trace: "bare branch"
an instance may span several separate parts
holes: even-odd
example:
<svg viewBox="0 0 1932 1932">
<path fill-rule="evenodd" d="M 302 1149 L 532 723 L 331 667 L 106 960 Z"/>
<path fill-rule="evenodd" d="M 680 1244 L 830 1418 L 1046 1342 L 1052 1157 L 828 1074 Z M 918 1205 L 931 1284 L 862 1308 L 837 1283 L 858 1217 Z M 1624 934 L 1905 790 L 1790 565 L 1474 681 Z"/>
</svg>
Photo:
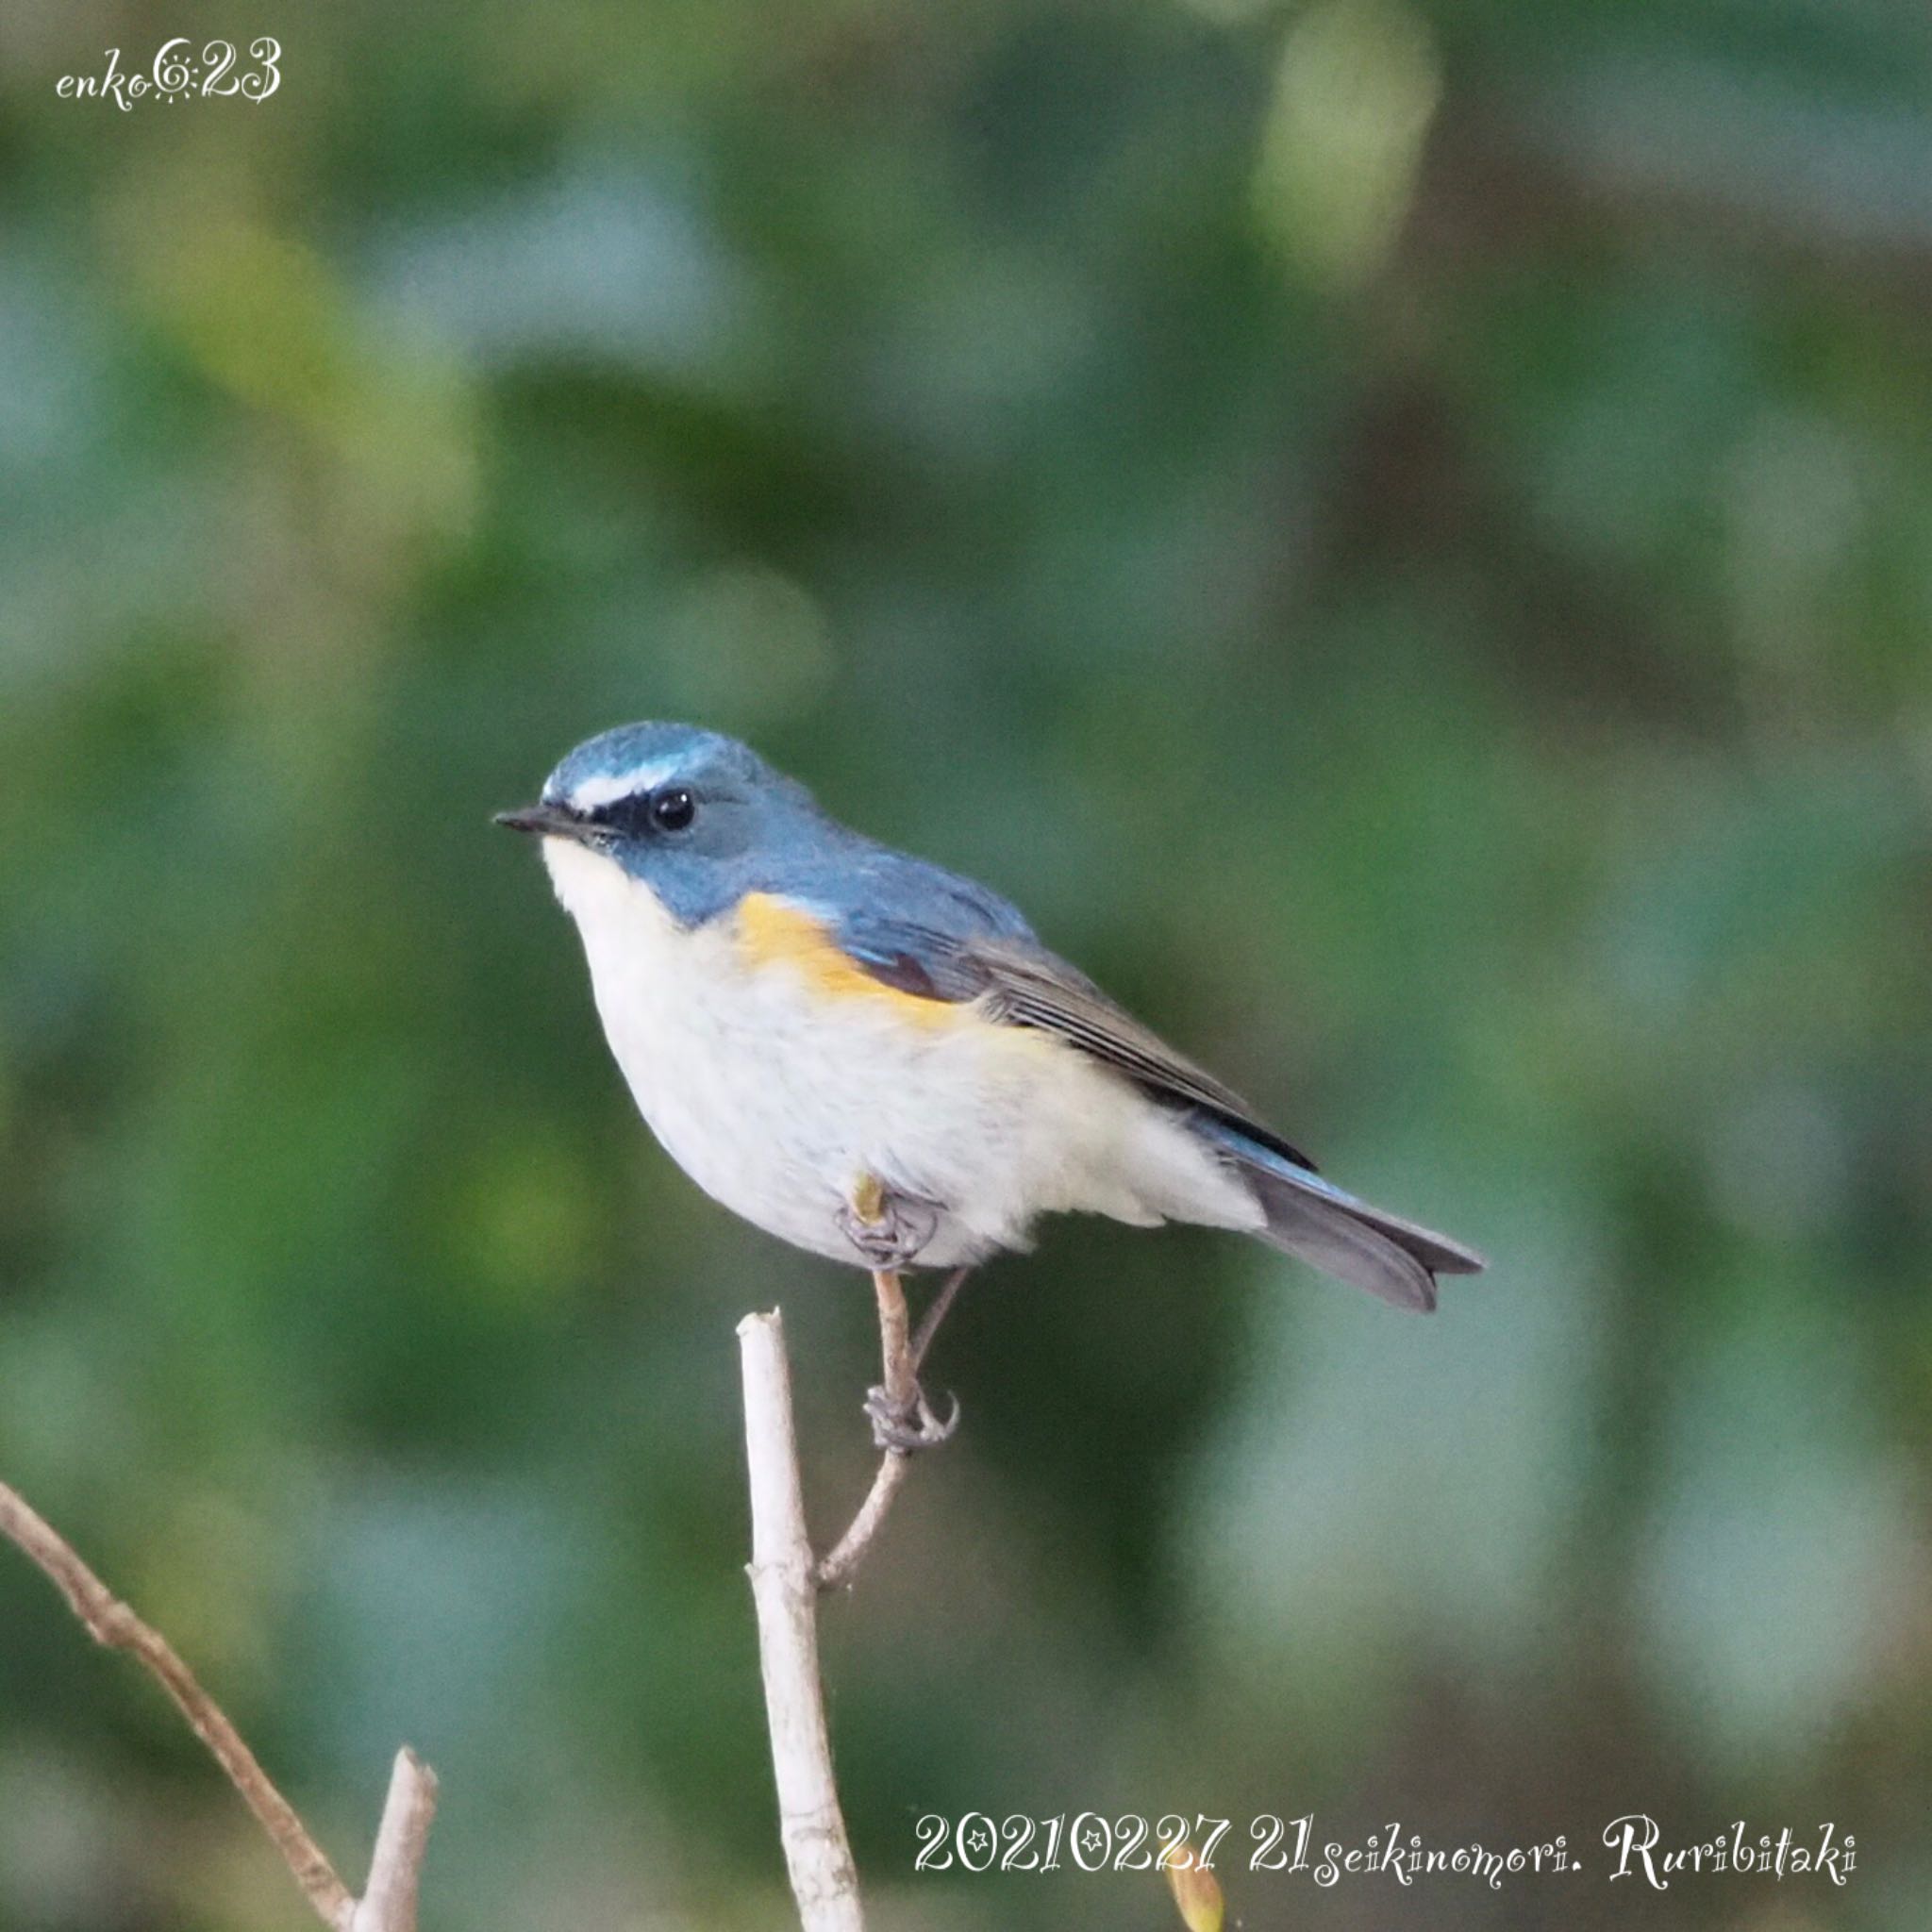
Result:
<svg viewBox="0 0 1932 1932">
<path fill-rule="evenodd" d="M 829 1591 L 848 1583 L 869 1551 L 909 1469 L 912 1457 L 904 1450 L 887 1448 L 867 1496 L 847 1530 L 814 1573 L 819 1590 Z M 883 1390 L 889 1404 L 903 1412 L 918 1400 L 917 1359 L 909 1335 L 909 1319 L 901 1279 L 895 1272 L 881 1270 L 873 1273 L 880 1325 Z"/>
<path fill-rule="evenodd" d="M 816 1566 L 815 1582 L 823 1592 L 848 1584 L 870 1549 L 910 1467 L 912 1457 L 905 1451 L 887 1449 L 868 1494 L 849 1527 L 830 1553 Z"/>
<path fill-rule="evenodd" d="M 857 1878 L 834 1780 L 818 1660 L 816 1623 L 816 1572 L 804 1512 L 781 1316 L 775 1311 L 747 1315 L 739 1325 L 752 1521 L 752 1561 L 748 1568 L 754 1594 L 783 1845 L 791 1887 L 805 1932 L 863 1932 Z"/>
<path fill-rule="evenodd" d="M 435 1808 L 437 1786 L 433 1774 L 407 1748 L 398 1755 L 372 1865 L 368 1895 L 359 1907 L 314 1840 L 235 1728 L 166 1640 L 108 1590 L 80 1557 L 13 1489 L 0 1482 L 0 1530 L 58 1586 L 75 1614 L 99 1644 L 129 1652 L 157 1679 L 213 1755 L 276 1848 L 317 1916 L 331 1932 L 415 1932 L 417 1892 L 426 1837 Z"/>
<path fill-rule="evenodd" d="M 168 1642 L 110 1592 L 78 1555 L 12 1488 L 0 1482 L 0 1529 L 58 1587 L 74 1612 L 99 1644 L 130 1652 L 156 1677 L 210 1751 L 269 1836 L 316 1913 L 335 1932 L 349 1932 L 355 1901 L 322 1851 L 234 1727 Z"/>
<path fill-rule="evenodd" d="M 438 1780 L 413 1751 L 405 1746 L 396 1756 L 363 1898 L 355 1909 L 350 1932 L 416 1932 L 420 1875 L 438 1800 Z"/>
<path fill-rule="evenodd" d="M 921 1369 L 940 1327 L 972 1271 L 970 1265 L 958 1267 L 952 1271 L 933 1299 L 920 1324 L 911 1344 L 911 1368 L 915 1376 Z"/>
<path fill-rule="evenodd" d="M 881 1391 L 889 1409 L 904 1414 L 913 1412 L 922 1400 L 916 1373 L 924 1349 L 968 1271 L 961 1269 L 948 1280 L 920 1329 L 917 1339 L 912 1339 L 903 1283 L 895 1271 L 879 1270 L 873 1273 L 880 1328 L 883 1380 Z M 825 1591 L 848 1584 L 871 1548 L 909 1470 L 911 1457 L 908 1450 L 887 1447 L 871 1489 L 851 1524 L 815 1572 L 819 1589 Z"/>
</svg>

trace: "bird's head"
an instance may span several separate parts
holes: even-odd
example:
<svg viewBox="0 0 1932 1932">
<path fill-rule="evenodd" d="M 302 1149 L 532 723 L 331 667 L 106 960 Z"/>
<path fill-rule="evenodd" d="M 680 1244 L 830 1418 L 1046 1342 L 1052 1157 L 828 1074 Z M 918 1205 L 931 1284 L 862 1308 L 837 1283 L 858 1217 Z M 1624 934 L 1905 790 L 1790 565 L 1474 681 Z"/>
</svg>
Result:
<svg viewBox="0 0 1932 1932">
<path fill-rule="evenodd" d="M 585 893 L 608 891 L 618 873 L 647 888 L 682 925 L 700 923 L 730 906 L 754 881 L 764 860 L 825 824 L 808 792 L 736 740 L 682 724 L 642 723 L 608 730 L 577 746 L 552 772 L 536 805 L 498 814 L 498 824 L 541 837 L 552 875 L 568 908 L 581 914 L 578 901 Z"/>
</svg>

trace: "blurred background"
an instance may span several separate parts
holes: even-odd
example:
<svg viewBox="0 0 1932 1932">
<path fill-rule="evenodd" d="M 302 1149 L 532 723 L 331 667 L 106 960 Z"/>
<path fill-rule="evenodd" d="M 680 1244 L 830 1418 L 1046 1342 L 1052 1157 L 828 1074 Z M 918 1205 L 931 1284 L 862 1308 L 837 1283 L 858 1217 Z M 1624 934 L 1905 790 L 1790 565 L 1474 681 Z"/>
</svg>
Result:
<svg viewBox="0 0 1932 1932">
<path fill-rule="evenodd" d="M 838 1764 L 875 1921 L 889 1931 L 1170 1926 L 1149 1876 L 914 1876 L 923 1813 L 1306 1813 L 1348 1843 L 1387 1825 L 1507 1846 L 1566 1834 L 1585 1879 L 1317 1889 L 1222 1865 L 1231 1913 L 1251 1928 L 1917 1927 L 1932 1917 L 1932 25 L 1917 0 L 1177 0 L 1089 8 L 1002 0 L 225 9 L 15 1 L 0 41 L 0 1467 L 193 1661 L 355 1878 L 396 1742 L 413 1740 L 444 1775 L 426 1927 L 774 1928 L 787 1924 L 747 1595 L 734 1322 L 778 1300 L 791 1335 L 811 1510 L 828 1537 L 862 1492 L 875 1334 L 861 1279 L 775 1246 L 704 1201 L 645 1138 L 603 1047 L 575 941 L 527 848 L 491 827 L 575 740 L 632 717 L 692 718 L 749 737 L 845 817 L 1005 889 L 1056 945 L 1255 1100 L 1348 1184 L 1484 1247 L 1494 1267 L 1416 1322 L 1233 1239 L 1069 1222 L 974 1284 L 938 1356 L 966 1427 L 918 1476 L 859 1588 L 824 1618 Z M 0 1550 L 0 1925 L 22 1932 L 296 1932 L 307 1910 L 201 1749 L 132 1666 L 94 1652 L 38 1574 Z M 1653 1896 L 1604 1884 L 1603 1824 L 1635 1808 L 1677 1840 L 1832 1821 L 1859 1840 L 1854 1884 L 1710 1877 Z M 165 40 L 272 33 L 284 50 L 270 99 L 62 100 L 59 76 L 147 67 Z"/>
</svg>

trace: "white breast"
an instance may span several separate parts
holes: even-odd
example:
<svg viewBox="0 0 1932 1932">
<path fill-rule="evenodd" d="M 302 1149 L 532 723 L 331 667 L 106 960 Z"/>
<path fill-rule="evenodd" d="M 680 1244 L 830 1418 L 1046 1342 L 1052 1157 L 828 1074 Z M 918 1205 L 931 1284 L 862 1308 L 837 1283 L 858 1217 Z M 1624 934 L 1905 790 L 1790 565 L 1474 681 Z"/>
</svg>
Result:
<svg viewBox="0 0 1932 1932">
<path fill-rule="evenodd" d="M 862 1174 L 940 1205 L 940 1226 L 919 1262 L 948 1267 L 1025 1241 L 1027 1225 L 1039 1212 L 1080 1208 L 1143 1224 L 1172 1216 L 1244 1228 L 1259 1224 L 1259 1208 L 1198 1140 L 1124 1082 L 1052 1036 L 990 1024 L 967 1008 L 949 1009 L 942 1023 L 908 1020 L 896 1000 L 827 996 L 787 960 L 749 964 L 729 918 L 682 929 L 647 888 L 612 861 L 567 841 L 547 839 L 543 851 L 559 898 L 578 924 L 607 1039 L 642 1114 L 669 1153 L 712 1197 L 774 1235 L 841 1260 L 859 1262 L 838 1220 Z"/>
</svg>

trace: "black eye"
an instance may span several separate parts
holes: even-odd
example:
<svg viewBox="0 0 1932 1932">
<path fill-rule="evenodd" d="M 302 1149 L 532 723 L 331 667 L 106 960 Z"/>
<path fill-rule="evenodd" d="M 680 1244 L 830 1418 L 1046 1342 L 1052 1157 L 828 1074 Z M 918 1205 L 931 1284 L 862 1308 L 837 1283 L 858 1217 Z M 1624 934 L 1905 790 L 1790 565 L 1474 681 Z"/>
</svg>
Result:
<svg viewBox="0 0 1932 1932">
<path fill-rule="evenodd" d="M 656 793 L 652 798 L 649 808 L 651 822 L 658 830 L 677 833 L 690 825 L 695 814 L 695 802 L 689 791 L 679 788 L 671 788 Z"/>
</svg>

